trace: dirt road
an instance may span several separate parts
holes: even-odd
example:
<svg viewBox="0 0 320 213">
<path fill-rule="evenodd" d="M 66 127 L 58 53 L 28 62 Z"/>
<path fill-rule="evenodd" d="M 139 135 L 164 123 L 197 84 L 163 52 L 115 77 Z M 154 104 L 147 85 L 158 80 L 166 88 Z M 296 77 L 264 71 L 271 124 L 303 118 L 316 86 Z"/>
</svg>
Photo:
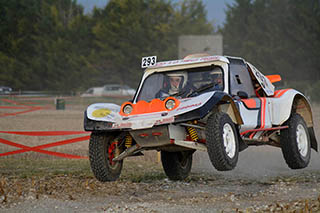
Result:
<svg viewBox="0 0 320 213">
<path fill-rule="evenodd" d="M 71 175 L 50 175 L 50 177 L 41 176 L 29 178 L 5 178 L 7 188 L 12 187 L 16 193 L 17 198 L 3 206 L 0 211 L 9 212 L 123 212 L 231 212 L 242 211 L 257 212 L 261 211 L 292 212 L 298 210 L 304 212 L 320 212 L 320 180 L 319 155 L 313 153 L 311 164 L 307 169 L 295 171 L 289 170 L 284 164 L 280 153 L 271 149 L 266 152 L 265 147 L 256 149 L 248 150 L 240 154 L 239 165 L 234 171 L 221 173 L 214 170 L 207 160 L 207 156 L 203 154 L 201 161 L 197 160 L 200 156 L 195 156 L 196 160 L 193 165 L 192 173 L 188 179 L 184 181 L 173 182 L 167 179 L 163 172 L 160 164 L 154 163 L 147 163 L 141 160 L 126 160 L 124 172 L 119 181 L 108 183 L 100 183 L 91 176 Z M 13 199 L 14 191 L 10 193 Z"/>
<path fill-rule="evenodd" d="M 125 160 L 123 173 L 118 181 L 109 183 L 100 183 L 92 176 L 87 159 L 79 161 L 82 167 L 76 172 L 70 172 L 69 166 L 52 168 L 45 164 L 33 169 L 36 175 L 30 174 L 23 176 L 18 175 L 17 169 L 4 165 L 4 160 L 0 158 L 0 212 L 238 212 L 273 212 L 301 212 L 320 212 L 320 154 L 312 151 L 312 158 L 308 168 L 301 170 L 290 170 L 285 163 L 280 149 L 269 147 L 251 147 L 240 153 L 238 165 L 232 172 L 217 172 L 212 166 L 206 153 L 196 152 L 191 175 L 184 181 L 173 182 L 167 179 L 160 164 L 141 157 L 135 160 L 129 158 Z M 82 130 L 83 110 L 49 111 L 34 112 L 10 118 L 2 118 L 0 125 L 1 130 L 62 130 Z M 16 141 L 31 145 L 44 142 L 45 139 L 15 138 Z M 67 151 L 86 153 L 87 143 L 79 144 L 74 147 L 68 147 Z M 27 157 L 35 155 L 31 153 L 30 155 L 21 155 L 21 165 L 25 168 Z M 316 128 L 319 128 L 320 109 L 316 110 L 315 116 Z M 10 158 L 5 158 L 5 163 L 10 164 Z M 33 158 L 34 163 L 38 158 Z M 4 146 L 0 146 L 3 152 Z M 40 176 L 37 172 L 41 172 Z"/>
</svg>

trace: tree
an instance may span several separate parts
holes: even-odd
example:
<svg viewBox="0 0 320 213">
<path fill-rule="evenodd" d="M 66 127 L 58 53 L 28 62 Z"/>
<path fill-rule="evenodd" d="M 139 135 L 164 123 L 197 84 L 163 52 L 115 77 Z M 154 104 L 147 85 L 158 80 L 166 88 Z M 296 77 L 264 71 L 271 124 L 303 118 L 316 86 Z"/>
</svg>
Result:
<svg viewBox="0 0 320 213">
<path fill-rule="evenodd" d="M 0 41 L 1 39 L 0 48 L 0 64 L 2 65 L 0 68 L 0 84 L 9 85 L 15 88 L 21 88 L 24 86 L 24 82 L 28 82 L 31 78 L 32 69 L 29 65 L 29 57 L 35 53 L 33 48 L 34 40 L 32 37 L 34 30 L 33 23 L 35 23 L 38 17 L 37 9 L 38 9 L 39 0 L 34 1 L 30 0 L 14 0 L 10 1 L 0 1 Z"/>
<path fill-rule="evenodd" d="M 226 55 L 237 55 L 245 58 L 255 64 L 258 64 L 264 73 L 271 74 L 280 73 L 285 80 L 293 81 L 302 80 L 311 81 L 315 79 L 320 79 L 320 68 L 317 62 L 320 55 L 320 8 L 319 1 L 287 0 L 280 1 L 274 0 L 236 0 L 234 5 L 228 5 L 226 23 L 222 31 L 225 45 L 224 49 Z"/>
<path fill-rule="evenodd" d="M 214 30 L 212 25 L 208 21 L 206 17 L 207 11 L 206 13 L 205 7 L 202 2 L 203 1 L 195 0 L 184 0 L 179 4 L 178 4 L 176 9 L 174 21 L 175 21 L 174 27 L 177 35 L 187 35 L 185 34 L 194 35 L 203 35 L 212 34 Z"/>
<path fill-rule="evenodd" d="M 180 34 L 207 34 L 213 31 L 212 26 L 207 22 L 204 7 L 200 0 L 185 0 L 178 4 L 174 4 L 169 0 L 110 0 L 104 9 L 95 8 L 92 14 L 84 15 L 82 7 L 77 4 L 75 0 L 11 0 L 9 1 L 0 1 L 0 84 L 11 86 L 18 90 L 55 90 L 59 91 L 82 90 L 90 86 L 102 85 L 106 83 L 121 83 L 136 86 L 142 74 L 140 67 L 141 56 L 157 55 L 159 60 L 167 60 L 177 57 L 177 39 Z"/>
<path fill-rule="evenodd" d="M 35 24 L 36 33 L 34 36 L 36 43 L 35 47 L 37 54 L 32 60 L 34 69 L 34 82 L 40 90 L 54 90 L 67 91 L 72 89 L 79 88 L 79 84 L 87 82 L 84 68 L 86 63 L 85 57 L 89 54 L 88 49 L 90 46 L 88 40 L 90 37 L 90 25 L 88 20 L 83 14 L 83 9 L 77 5 L 75 1 L 67 0 L 60 0 L 58 1 L 50 1 L 42 2 L 39 21 Z M 83 26 L 80 28 L 82 24 L 89 24 Z"/>
<path fill-rule="evenodd" d="M 108 78 L 109 82 L 119 82 L 135 86 L 138 82 L 142 73 L 140 69 L 141 57 L 151 55 L 157 55 L 160 60 L 172 59 L 177 57 L 177 40 L 179 35 L 186 34 L 206 34 L 212 32 L 212 26 L 206 21 L 204 7 L 201 2 L 197 0 L 183 1 L 182 4 L 175 7 L 169 2 L 162 0 L 111 0 L 103 10 L 96 10 L 94 16 L 100 18 L 93 30 L 97 39 L 96 43 L 99 50 L 97 58 L 99 57 L 101 73 Z"/>
</svg>

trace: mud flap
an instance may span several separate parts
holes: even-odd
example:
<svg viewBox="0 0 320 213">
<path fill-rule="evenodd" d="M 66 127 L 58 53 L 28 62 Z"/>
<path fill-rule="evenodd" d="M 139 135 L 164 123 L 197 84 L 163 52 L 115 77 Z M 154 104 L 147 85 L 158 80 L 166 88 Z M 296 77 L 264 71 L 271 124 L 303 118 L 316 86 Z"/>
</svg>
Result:
<svg viewBox="0 0 320 213">
<path fill-rule="evenodd" d="M 240 137 L 239 140 L 239 152 L 244 151 L 247 147 L 248 149 L 248 146 Z"/>
<path fill-rule="evenodd" d="M 310 136 L 311 144 L 311 148 L 313 148 L 317 153 L 318 151 L 318 145 L 315 135 L 313 127 L 309 127 L 308 130 Z"/>
<path fill-rule="evenodd" d="M 239 145 L 239 152 L 241 152 L 248 148 L 249 146 L 248 147 L 247 143 L 245 143 L 242 139 L 241 135 L 240 134 L 239 128 L 237 125 L 236 130 L 237 128 L 237 133 Z"/>
</svg>

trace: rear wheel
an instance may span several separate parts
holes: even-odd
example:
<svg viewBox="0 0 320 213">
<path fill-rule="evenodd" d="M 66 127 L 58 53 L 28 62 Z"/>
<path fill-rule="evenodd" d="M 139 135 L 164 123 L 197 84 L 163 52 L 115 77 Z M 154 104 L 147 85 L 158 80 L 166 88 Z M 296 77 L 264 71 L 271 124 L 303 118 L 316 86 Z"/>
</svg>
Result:
<svg viewBox="0 0 320 213">
<path fill-rule="evenodd" d="M 118 161 L 116 162 L 112 161 L 115 156 L 117 144 L 118 142 L 113 140 L 116 138 L 112 135 L 92 133 L 90 137 L 89 148 L 89 155 L 90 165 L 93 172 L 95 176 L 99 181 L 103 182 L 110 181 L 114 181 L 118 179 L 120 175 L 122 168 L 123 161 Z"/>
<path fill-rule="evenodd" d="M 161 159 L 163 168 L 166 174 L 170 180 L 182 180 L 188 177 L 189 174 L 192 166 L 192 156 L 193 152 L 188 151 L 178 152 L 171 152 L 161 151 Z"/>
<path fill-rule="evenodd" d="M 306 124 L 304 120 L 300 115 L 295 113 L 291 115 L 291 116 L 288 120 L 284 125 L 288 125 L 288 128 L 281 131 L 280 136 L 281 134 L 281 147 L 283 155 L 288 166 L 292 169 L 298 169 L 305 168 L 309 164 L 311 153 L 311 146 L 309 133 Z"/>
<path fill-rule="evenodd" d="M 221 112 L 216 112 L 210 116 L 207 121 L 206 136 L 208 154 L 212 164 L 217 170 L 221 171 L 225 171 L 232 170 L 236 165 L 238 160 L 239 150 L 239 146 L 238 139 L 235 126 L 228 114 Z"/>
</svg>

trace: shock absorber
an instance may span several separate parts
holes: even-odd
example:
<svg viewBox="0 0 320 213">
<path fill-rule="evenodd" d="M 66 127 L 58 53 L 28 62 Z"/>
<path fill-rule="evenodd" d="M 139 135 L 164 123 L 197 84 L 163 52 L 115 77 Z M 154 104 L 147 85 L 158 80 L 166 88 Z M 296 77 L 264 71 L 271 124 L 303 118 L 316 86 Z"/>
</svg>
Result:
<svg viewBox="0 0 320 213">
<path fill-rule="evenodd" d="M 188 126 L 186 127 L 190 137 L 191 137 L 192 141 L 196 142 L 197 140 L 198 142 L 198 135 L 196 129 L 193 127 Z M 187 122 L 190 124 L 192 124 L 192 122 Z"/>
<path fill-rule="evenodd" d="M 125 146 L 126 148 L 130 148 L 132 145 L 132 136 L 128 133 L 125 138 Z"/>
</svg>

